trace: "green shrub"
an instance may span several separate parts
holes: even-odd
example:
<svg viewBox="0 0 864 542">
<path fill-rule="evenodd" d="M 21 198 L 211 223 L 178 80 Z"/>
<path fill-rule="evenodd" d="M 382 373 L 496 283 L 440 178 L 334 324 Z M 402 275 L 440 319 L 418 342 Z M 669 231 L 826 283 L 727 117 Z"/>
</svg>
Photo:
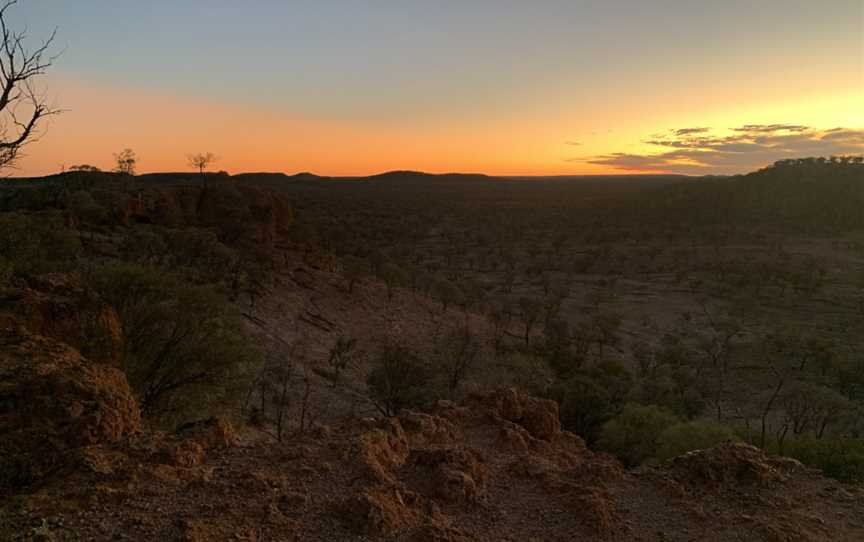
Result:
<svg viewBox="0 0 864 542">
<path fill-rule="evenodd" d="M 851 483 L 864 483 L 864 440 L 849 438 L 799 438 L 789 443 L 786 454 L 809 466 L 822 470 L 823 474 L 841 481 Z"/>
<path fill-rule="evenodd" d="M 624 463 L 629 466 L 636 466 L 650 459 L 657 457 L 658 453 L 659 438 L 662 432 L 679 422 L 678 418 L 671 412 L 655 405 L 646 406 L 634 404 L 626 404 L 621 413 L 610 420 L 603 425 L 598 442 L 599 448 L 614 454 Z"/>
<path fill-rule="evenodd" d="M 0 214 L 0 251 L 3 261 L 0 265 L 5 271 L 0 270 L 7 278 L 15 275 L 24 277 L 47 272 L 67 270 L 74 266 L 74 260 L 82 247 L 76 233 L 64 227 L 62 215 L 57 212 L 50 211 L 38 213 L 17 212 Z"/>
<path fill-rule="evenodd" d="M 571 377 L 552 386 L 548 395 L 559 403 L 561 420 L 563 427 L 578 434 L 590 443 L 594 443 L 599 437 L 601 429 L 605 423 L 619 412 L 627 397 L 632 386 L 632 379 L 629 372 L 621 364 L 614 361 L 604 361 L 588 370 L 579 371 Z"/>
<path fill-rule="evenodd" d="M 553 380 L 554 374 L 544 359 L 538 356 L 516 350 L 503 355 L 495 361 L 498 367 L 496 374 L 498 378 L 494 380 L 494 384 L 510 386 L 514 386 L 533 395 L 546 396 L 549 391 L 549 385 Z"/>
<path fill-rule="evenodd" d="M 94 273 L 93 282 L 100 295 L 118 311 L 123 325 L 125 340 L 124 367 L 130 382 L 140 401 L 142 412 L 162 422 L 174 423 L 190 418 L 201 418 L 232 402 L 250 379 L 261 358 L 249 339 L 242 333 L 239 315 L 235 307 L 209 288 L 189 285 L 164 272 L 134 264 L 117 263 L 103 266 Z"/>
<path fill-rule="evenodd" d="M 433 379 L 431 368 L 415 354 L 405 347 L 387 347 L 379 356 L 377 365 L 368 375 L 367 382 L 370 398 L 377 409 L 385 416 L 394 416 L 403 408 L 418 407 L 422 406 L 435 397 L 434 387 L 429 385 Z"/>
<path fill-rule="evenodd" d="M 663 460 L 678 456 L 690 451 L 709 448 L 726 441 L 736 439 L 734 432 L 728 427 L 712 421 L 692 421 L 683 423 L 678 423 L 669 427 L 662 431 L 657 440 L 657 458 Z"/>
</svg>

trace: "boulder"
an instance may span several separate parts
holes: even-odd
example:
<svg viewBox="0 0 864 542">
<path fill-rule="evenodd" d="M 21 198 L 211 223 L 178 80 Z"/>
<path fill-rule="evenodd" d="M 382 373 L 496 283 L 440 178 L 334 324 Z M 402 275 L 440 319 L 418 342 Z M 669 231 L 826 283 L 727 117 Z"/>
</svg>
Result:
<svg viewBox="0 0 864 542">
<path fill-rule="evenodd" d="M 0 329 L 0 487 L 18 487 L 30 484 L 69 464 L 84 447 L 100 444 L 115 443 L 140 430 L 140 415 L 137 403 L 124 374 L 116 368 L 88 361 L 74 349 L 55 340 L 30 334 L 25 329 Z"/>
<path fill-rule="evenodd" d="M 723 485 L 762 484 L 784 481 L 793 473 L 802 471 L 806 468 L 796 460 L 788 458 L 770 456 L 755 446 L 739 442 L 730 441 L 709 449 L 692 451 L 670 460 L 667 465 L 672 476 L 691 484 Z"/>
<path fill-rule="evenodd" d="M 100 300 L 94 292 L 84 287 L 80 278 L 73 274 L 51 273 L 31 279 L 27 287 L 6 290 L 0 293 L 0 311 L 9 313 L 23 325 L 30 333 L 50 338 L 68 344 L 83 353 L 89 361 L 118 367 L 122 364 L 123 342 L 122 326 L 118 314 L 112 307 Z"/>
<path fill-rule="evenodd" d="M 558 404 L 554 401 L 536 398 L 511 388 L 500 388 L 490 392 L 476 393 L 469 398 L 470 402 L 486 408 L 493 416 L 522 425 L 533 437 L 544 440 L 551 440 L 561 433 Z"/>
</svg>

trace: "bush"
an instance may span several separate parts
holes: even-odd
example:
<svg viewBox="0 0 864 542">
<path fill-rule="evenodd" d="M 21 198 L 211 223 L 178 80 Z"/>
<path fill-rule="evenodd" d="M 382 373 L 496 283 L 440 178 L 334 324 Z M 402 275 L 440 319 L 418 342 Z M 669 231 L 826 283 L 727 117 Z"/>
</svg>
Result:
<svg viewBox="0 0 864 542">
<path fill-rule="evenodd" d="M 600 362 L 589 370 L 580 371 L 565 381 L 556 383 L 551 389 L 549 395 L 559 403 L 561 421 L 563 427 L 578 434 L 590 443 L 594 443 L 599 437 L 601 429 L 605 423 L 619 412 L 627 397 L 632 386 L 632 379 L 628 371 L 619 363 L 612 361 Z"/>
<path fill-rule="evenodd" d="M 809 466 L 820 469 L 825 475 L 847 483 L 864 483 L 864 440 L 849 438 L 802 438 L 791 441 L 786 454 Z"/>
<path fill-rule="evenodd" d="M 25 277 L 42 273 L 66 270 L 73 266 L 75 257 L 81 249 L 80 241 L 75 233 L 64 227 L 62 216 L 56 212 L 46 212 L 35 214 L 15 212 L 0 215 L 0 271 L 0 277 L 5 276 L 7 280 L 13 276 Z"/>
<path fill-rule="evenodd" d="M 516 350 L 503 355 L 497 360 L 498 369 L 492 383 L 499 385 L 514 386 L 536 396 L 547 396 L 549 392 L 549 386 L 555 377 L 545 360 L 541 357 Z"/>
<path fill-rule="evenodd" d="M 94 273 L 94 286 L 104 299 L 119 312 L 125 336 L 124 369 L 139 399 L 143 413 L 165 423 L 174 423 L 190 418 L 199 418 L 212 414 L 214 410 L 231 403 L 250 379 L 261 359 L 249 339 L 242 333 L 239 315 L 235 308 L 210 288 L 185 285 L 170 274 L 134 264 L 118 263 L 103 266 Z"/>
<path fill-rule="evenodd" d="M 678 456 L 690 451 L 709 448 L 726 441 L 736 439 L 734 432 L 728 427 L 718 423 L 709 421 L 694 421 L 683 423 L 678 423 L 667 428 L 660 434 L 657 440 L 657 458 L 663 460 Z"/>
<path fill-rule="evenodd" d="M 417 355 L 405 348 L 396 346 L 385 349 L 379 356 L 377 365 L 368 375 L 367 382 L 370 398 L 377 409 L 385 416 L 395 416 L 402 408 L 417 407 L 422 406 L 431 400 L 435 394 L 433 389 L 429 385 L 432 379 L 431 369 Z"/>
<path fill-rule="evenodd" d="M 658 453 L 659 438 L 662 432 L 679 422 L 678 418 L 671 412 L 655 405 L 646 406 L 633 404 L 626 404 L 620 414 L 603 425 L 598 443 L 601 449 L 615 454 L 626 466 L 636 466 L 650 459 L 657 457 Z"/>
</svg>

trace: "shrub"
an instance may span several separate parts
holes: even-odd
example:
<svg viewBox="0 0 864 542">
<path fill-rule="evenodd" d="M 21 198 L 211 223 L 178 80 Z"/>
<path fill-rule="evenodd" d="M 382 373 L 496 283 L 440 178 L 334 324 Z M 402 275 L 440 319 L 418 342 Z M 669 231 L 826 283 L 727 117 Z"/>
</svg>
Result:
<svg viewBox="0 0 864 542">
<path fill-rule="evenodd" d="M 385 416 L 394 416 L 403 408 L 422 406 L 434 397 L 434 392 L 429 385 L 432 376 L 430 368 L 415 354 L 405 347 L 387 347 L 379 356 L 377 365 L 368 375 L 367 382 L 370 399 L 378 410 Z"/>
<path fill-rule="evenodd" d="M 117 310 L 123 326 L 125 337 L 124 367 L 130 382 L 140 400 L 142 412 L 161 422 L 173 423 L 189 418 L 200 418 L 231 402 L 248 382 L 261 359 L 250 340 L 242 333 L 239 316 L 235 308 L 210 288 L 190 286 L 161 271 L 133 264 L 119 263 L 102 266 L 94 273 L 93 282 L 100 295 Z"/>
<path fill-rule="evenodd" d="M 626 404 L 619 415 L 610 420 L 603 425 L 598 443 L 600 448 L 614 454 L 624 463 L 629 466 L 636 466 L 652 458 L 657 457 L 658 451 L 659 437 L 663 431 L 679 422 L 676 416 L 666 409 L 653 405 L 646 406 L 634 404 Z"/>
<path fill-rule="evenodd" d="M 0 214 L 0 275 L 5 275 L 7 279 L 15 275 L 24 277 L 41 273 L 66 270 L 73 266 L 75 257 L 81 249 L 80 242 L 76 234 L 63 226 L 62 216 L 56 212 L 43 212 L 34 214 L 16 212 Z"/>
<path fill-rule="evenodd" d="M 514 386 L 523 390 L 532 395 L 548 396 L 550 384 L 554 379 L 554 375 L 545 360 L 541 357 L 517 350 L 502 355 L 497 361 L 498 368 L 493 383 L 501 385 Z"/>
<path fill-rule="evenodd" d="M 864 483 L 864 440 L 851 438 L 800 438 L 791 442 L 787 449 L 787 455 L 797 459 L 807 465 L 820 469 L 825 475 L 847 483 Z"/>
<path fill-rule="evenodd" d="M 556 383 L 550 390 L 549 395 L 559 403 L 562 426 L 578 434 L 591 444 L 598 439 L 602 425 L 619 412 L 627 397 L 632 386 L 632 379 L 628 371 L 620 363 L 613 361 L 604 361 L 588 370 L 581 370 L 566 380 Z"/>
<path fill-rule="evenodd" d="M 97 224 L 105 221 L 108 215 L 107 210 L 95 200 L 91 193 L 83 190 L 79 190 L 69 195 L 66 201 L 66 206 L 69 212 L 78 218 L 88 223 Z"/>
<path fill-rule="evenodd" d="M 657 440 L 657 458 L 663 460 L 678 456 L 690 451 L 709 448 L 726 441 L 736 439 L 735 435 L 729 427 L 710 421 L 692 421 L 684 423 L 678 423 L 669 427 L 662 431 Z"/>
</svg>

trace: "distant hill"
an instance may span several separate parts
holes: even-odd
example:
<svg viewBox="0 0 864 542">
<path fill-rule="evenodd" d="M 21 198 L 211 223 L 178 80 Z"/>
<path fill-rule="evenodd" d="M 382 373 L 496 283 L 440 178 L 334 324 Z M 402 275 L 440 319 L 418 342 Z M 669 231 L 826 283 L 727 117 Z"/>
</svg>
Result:
<svg viewBox="0 0 864 542">
<path fill-rule="evenodd" d="M 693 179 L 671 185 L 629 201 L 630 211 L 652 220 L 658 219 L 696 224 L 713 223 L 773 223 L 807 229 L 847 229 L 864 228 L 864 164 L 820 163 L 805 163 L 783 163 L 744 175 L 725 178 L 709 178 Z"/>
</svg>

